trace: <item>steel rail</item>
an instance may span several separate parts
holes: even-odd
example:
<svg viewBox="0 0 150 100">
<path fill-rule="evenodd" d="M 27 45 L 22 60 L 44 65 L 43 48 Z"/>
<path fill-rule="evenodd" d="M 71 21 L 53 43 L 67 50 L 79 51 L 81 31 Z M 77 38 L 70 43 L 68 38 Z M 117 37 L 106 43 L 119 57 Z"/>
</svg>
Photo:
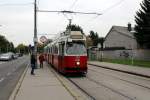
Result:
<svg viewBox="0 0 150 100">
<path fill-rule="evenodd" d="M 99 82 L 95 81 L 95 80 L 88 77 L 87 78 L 87 79 L 97 84 L 98 85 L 102 86 L 112 91 L 113 92 L 118 94 L 124 97 L 129 99 L 130 100 L 134 100 L 134 98 L 132 98 L 118 91 L 107 86 Z"/>
<path fill-rule="evenodd" d="M 79 89 L 83 92 L 89 97 L 92 99 L 90 100 L 96 100 L 96 98 L 91 95 L 86 91 L 73 81 L 72 79 L 68 78 L 67 79 Z"/>
<path fill-rule="evenodd" d="M 112 68 L 98 65 L 93 64 L 89 64 L 87 65 L 92 65 L 96 67 L 100 67 L 106 69 L 117 71 L 124 73 L 125 73 L 129 74 L 143 77 L 148 78 L 150 78 L 150 76 L 137 73 L 133 72 L 131 72 L 123 70 Z"/>
<path fill-rule="evenodd" d="M 150 87 L 139 84 L 128 80 L 122 79 L 112 75 L 110 75 L 100 72 L 97 71 L 92 69 L 88 69 L 97 73 L 100 73 L 105 75 L 110 76 L 117 79 L 124 81 L 128 83 L 142 87 L 150 90 Z"/>
</svg>

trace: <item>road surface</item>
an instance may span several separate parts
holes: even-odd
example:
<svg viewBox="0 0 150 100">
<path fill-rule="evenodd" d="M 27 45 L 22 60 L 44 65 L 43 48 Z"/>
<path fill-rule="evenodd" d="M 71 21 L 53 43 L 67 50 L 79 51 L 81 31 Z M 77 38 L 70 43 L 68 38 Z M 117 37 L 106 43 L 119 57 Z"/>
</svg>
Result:
<svg viewBox="0 0 150 100">
<path fill-rule="evenodd" d="M 15 87 L 17 83 L 25 68 L 28 66 L 29 62 L 29 58 L 28 56 L 24 56 L 22 57 L 18 57 L 20 58 L 9 61 L 0 61 L 0 100 L 8 100 L 9 97 Z"/>
</svg>

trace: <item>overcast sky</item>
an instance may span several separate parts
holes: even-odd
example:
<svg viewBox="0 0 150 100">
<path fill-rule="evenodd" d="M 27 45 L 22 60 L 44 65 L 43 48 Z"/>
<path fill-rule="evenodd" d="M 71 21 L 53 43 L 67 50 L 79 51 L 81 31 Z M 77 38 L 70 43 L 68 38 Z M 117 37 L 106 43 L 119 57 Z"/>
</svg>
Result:
<svg viewBox="0 0 150 100">
<path fill-rule="evenodd" d="M 60 32 L 65 30 L 66 26 L 68 23 L 68 18 L 72 18 L 72 23 L 78 25 L 82 27 L 85 34 L 89 34 L 89 31 L 92 30 L 96 32 L 101 36 L 105 36 L 113 25 L 123 26 L 127 26 L 128 22 L 130 22 L 133 27 L 135 23 L 134 20 L 135 12 L 140 8 L 140 4 L 143 0 L 37 0 L 38 2 L 38 9 L 45 10 L 68 10 L 86 12 L 93 12 L 102 13 L 102 15 L 101 16 L 91 15 L 85 15 L 73 14 L 71 15 L 59 13 L 47 13 L 39 12 L 38 15 L 38 34 L 56 34 Z M 21 43 L 23 43 L 27 45 L 29 44 L 33 44 L 33 38 L 34 30 L 33 32 L 34 26 L 34 21 L 33 4 L 34 0 L 0 0 L 0 26 L 0 34 L 5 36 L 8 40 L 14 42 L 15 46 Z M 48 38 L 52 38 L 54 36 L 50 35 L 45 36 Z M 38 35 L 39 38 L 42 35 Z"/>
</svg>

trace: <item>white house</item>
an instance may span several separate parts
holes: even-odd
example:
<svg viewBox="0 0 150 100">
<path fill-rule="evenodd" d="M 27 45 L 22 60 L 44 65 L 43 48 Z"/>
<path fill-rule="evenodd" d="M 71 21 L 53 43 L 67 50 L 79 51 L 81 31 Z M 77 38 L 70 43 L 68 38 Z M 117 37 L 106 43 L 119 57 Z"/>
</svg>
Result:
<svg viewBox="0 0 150 100">
<path fill-rule="evenodd" d="M 105 38 L 105 42 L 104 43 L 105 47 L 111 48 L 112 47 L 124 47 L 126 49 L 137 49 L 137 44 L 136 39 L 135 39 L 133 34 L 134 32 L 135 31 L 131 31 L 131 25 L 128 25 L 128 27 L 116 26 L 112 26 L 112 27 L 108 33 Z"/>
</svg>

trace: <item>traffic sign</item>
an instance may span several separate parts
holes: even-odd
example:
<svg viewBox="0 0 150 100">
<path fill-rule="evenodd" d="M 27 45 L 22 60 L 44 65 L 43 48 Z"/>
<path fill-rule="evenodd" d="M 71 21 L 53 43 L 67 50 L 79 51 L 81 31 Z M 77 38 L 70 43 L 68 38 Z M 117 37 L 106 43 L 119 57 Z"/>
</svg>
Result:
<svg viewBox="0 0 150 100">
<path fill-rule="evenodd" d="M 40 39 L 41 42 L 44 43 L 48 40 L 47 39 L 45 36 L 41 36 Z"/>
</svg>

